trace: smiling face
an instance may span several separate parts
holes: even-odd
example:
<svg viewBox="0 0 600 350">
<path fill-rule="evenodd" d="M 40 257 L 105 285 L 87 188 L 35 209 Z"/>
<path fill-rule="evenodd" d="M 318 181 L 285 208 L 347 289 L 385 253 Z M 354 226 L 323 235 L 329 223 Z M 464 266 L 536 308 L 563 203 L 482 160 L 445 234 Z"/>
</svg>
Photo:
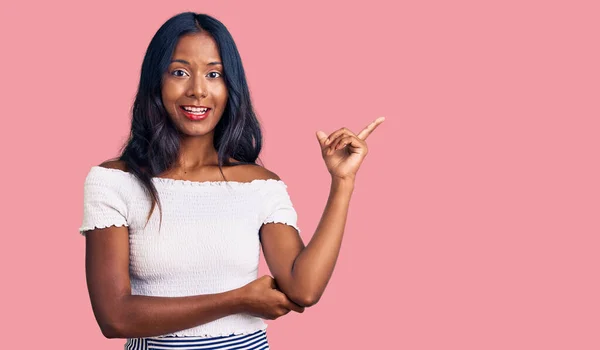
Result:
<svg viewBox="0 0 600 350">
<path fill-rule="evenodd" d="M 162 101 L 171 119 L 179 131 L 185 136 L 200 136 L 213 133 L 215 127 L 221 118 L 227 102 L 228 94 L 226 85 L 223 76 L 223 67 L 217 44 L 211 36 L 205 32 L 183 35 L 179 40 L 174 50 L 171 62 L 163 77 L 162 86 Z"/>
</svg>

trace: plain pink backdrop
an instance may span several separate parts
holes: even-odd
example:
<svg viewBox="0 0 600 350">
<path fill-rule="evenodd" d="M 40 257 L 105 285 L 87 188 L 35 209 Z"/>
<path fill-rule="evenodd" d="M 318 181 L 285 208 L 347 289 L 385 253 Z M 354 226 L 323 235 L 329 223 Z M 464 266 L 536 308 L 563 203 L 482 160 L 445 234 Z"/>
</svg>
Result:
<svg viewBox="0 0 600 350">
<path fill-rule="evenodd" d="M 321 128 L 328 133 L 345 126 L 357 132 L 378 115 L 388 118 L 368 139 L 370 151 L 358 175 L 341 253 L 333 278 L 320 303 L 300 315 L 294 313 L 268 324 L 272 349 L 600 349 L 600 162 L 600 70 L 598 1 L 529 1 L 295 2 L 203 1 L 159 2 L 49 2 L 14 1 L 0 5 L 2 54 L 2 227 L 2 348 L 122 349 L 124 341 L 104 339 L 94 319 L 85 283 L 84 256 L 85 239 L 76 232 L 81 222 L 83 181 L 90 167 L 116 155 L 129 130 L 129 115 L 145 50 L 153 34 L 171 15 L 188 10 L 211 14 L 228 26 L 240 50 L 265 139 L 261 159 L 288 184 L 306 243 L 313 234 L 327 199 L 329 180 L 314 133 Z"/>
</svg>

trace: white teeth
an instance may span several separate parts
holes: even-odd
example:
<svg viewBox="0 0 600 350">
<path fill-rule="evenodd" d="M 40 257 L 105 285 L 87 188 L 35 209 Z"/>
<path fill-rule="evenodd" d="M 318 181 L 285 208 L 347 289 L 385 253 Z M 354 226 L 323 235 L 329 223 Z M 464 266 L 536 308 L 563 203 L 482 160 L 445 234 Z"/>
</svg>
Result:
<svg viewBox="0 0 600 350">
<path fill-rule="evenodd" d="M 197 114 L 203 114 L 209 109 L 205 108 L 187 107 L 186 107 L 183 107 L 186 111 Z"/>
</svg>

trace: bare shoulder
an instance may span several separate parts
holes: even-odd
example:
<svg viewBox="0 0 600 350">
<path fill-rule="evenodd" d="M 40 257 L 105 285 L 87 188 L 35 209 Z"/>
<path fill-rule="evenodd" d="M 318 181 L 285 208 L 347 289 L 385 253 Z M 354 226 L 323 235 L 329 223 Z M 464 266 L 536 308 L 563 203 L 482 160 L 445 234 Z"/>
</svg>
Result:
<svg viewBox="0 0 600 350">
<path fill-rule="evenodd" d="M 257 165 L 256 167 L 257 179 L 268 179 L 281 180 L 279 176 L 275 173 L 261 166 Z"/>
<path fill-rule="evenodd" d="M 129 171 L 125 162 L 120 160 L 108 160 L 99 165 L 101 167 L 113 169 L 117 169 L 125 172 Z"/>
<path fill-rule="evenodd" d="M 241 181 L 249 182 L 255 180 L 264 179 L 268 179 L 281 180 L 279 176 L 275 173 L 257 164 L 250 165 L 243 165 L 237 166 L 239 173 L 243 173 L 243 175 L 235 176 L 243 179 Z"/>
<path fill-rule="evenodd" d="M 227 176 L 230 180 L 242 182 L 248 182 L 259 179 L 268 179 L 281 180 L 277 174 L 257 164 L 246 164 L 235 166 L 230 168 L 230 172 Z M 123 161 L 111 159 L 106 161 L 99 165 L 100 166 L 105 168 L 116 169 L 126 172 L 128 172 L 127 164 Z"/>
</svg>

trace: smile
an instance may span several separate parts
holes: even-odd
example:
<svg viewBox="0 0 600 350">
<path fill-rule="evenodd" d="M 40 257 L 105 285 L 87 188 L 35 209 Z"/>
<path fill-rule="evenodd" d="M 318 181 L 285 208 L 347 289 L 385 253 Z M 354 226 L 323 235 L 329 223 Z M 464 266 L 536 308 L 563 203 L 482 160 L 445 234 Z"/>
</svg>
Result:
<svg viewBox="0 0 600 350">
<path fill-rule="evenodd" d="M 179 106 L 185 116 L 189 119 L 194 120 L 200 120 L 205 119 L 208 115 L 208 113 L 211 109 L 207 107 L 184 106 L 183 106 Z"/>
</svg>

